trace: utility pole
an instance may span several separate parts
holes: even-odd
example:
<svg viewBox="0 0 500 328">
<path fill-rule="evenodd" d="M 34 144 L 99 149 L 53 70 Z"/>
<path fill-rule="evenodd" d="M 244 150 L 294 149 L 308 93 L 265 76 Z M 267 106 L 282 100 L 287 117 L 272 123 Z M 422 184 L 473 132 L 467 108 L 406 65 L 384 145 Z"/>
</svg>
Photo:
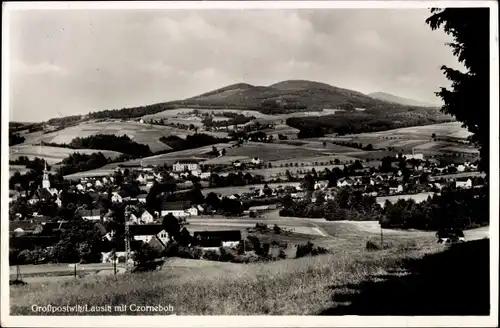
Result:
<svg viewBox="0 0 500 328">
<path fill-rule="evenodd" d="M 130 238 L 129 231 L 129 226 L 130 210 L 128 204 L 125 209 L 125 242 L 126 262 L 126 269 L 127 273 L 132 271 L 131 262 Z"/>
<path fill-rule="evenodd" d="M 116 249 L 113 249 L 113 258 L 112 256 L 113 264 L 114 274 L 115 276 L 117 272 L 116 267 L 116 262 L 117 258 L 116 253 Z"/>
<path fill-rule="evenodd" d="M 381 242 L 381 246 L 383 249 L 383 230 L 382 225 L 380 222 L 381 231 L 380 229 Z"/>
<path fill-rule="evenodd" d="M 77 275 L 77 264 L 75 261 L 74 266 L 74 276 L 76 279 Z"/>
</svg>

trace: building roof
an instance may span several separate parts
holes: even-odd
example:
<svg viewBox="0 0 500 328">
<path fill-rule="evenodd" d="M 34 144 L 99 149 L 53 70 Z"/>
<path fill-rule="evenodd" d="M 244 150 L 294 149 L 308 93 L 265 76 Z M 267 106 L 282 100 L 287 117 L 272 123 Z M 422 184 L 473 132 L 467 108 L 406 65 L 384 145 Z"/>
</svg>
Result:
<svg viewBox="0 0 500 328">
<path fill-rule="evenodd" d="M 48 190 L 44 188 L 41 188 L 36 191 L 36 193 L 37 197 L 41 199 L 49 199 L 53 196 L 52 195 Z"/>
<path fill-rule="evenodd" d="M 15 230 L 20 228 L 21 229 L 24 231 L 34 231 L 37 227 L 39 224 L 28 220 L 24 220 L 22 221 L 10 221 L 9 224 L 9 231 L 15 231 Z"/>
<path fill-rule="evenodd" d="M 99 209 L 95 209 L 91 210 L 82 209 L 77 212 L 77 214 L 83 217 L 96 216 L 100 216 L 101 214 Z"/>
<path fill-rule="evenodd" d="M 164 229 L 162 225 L 160 224 L 146 224 L 142 225 L 130 225 L 129 228 L 129 232 L 131 236 L 140 236 L 138 235 L 147 236 L 156 235 Z"/>
<path fill-rule="evenodd" d="M 195 159 L 182 159 L 184 160 L 180 160 L 175 163 L 176 164 L 198 164 L 199 162 L 199 160 Z"/>
<path fill-rule="evenodd" d="M 190 206 L 190 202 L 183 202 L 179 201 L 177 202 L 164 202 L 162 205 L 162 210 L 185 210 L 189 208 Z"/>
<path fill-rule="evenodd" d="M 222 230 L 220 231 L 202 231 L 194 232 L 194 238 L 199 239 L 209 239 L 216 238 L 221 240 L 222 241 L 240 241 L 241 239 L 241 231 L 239 230 Z"/>
</svg>

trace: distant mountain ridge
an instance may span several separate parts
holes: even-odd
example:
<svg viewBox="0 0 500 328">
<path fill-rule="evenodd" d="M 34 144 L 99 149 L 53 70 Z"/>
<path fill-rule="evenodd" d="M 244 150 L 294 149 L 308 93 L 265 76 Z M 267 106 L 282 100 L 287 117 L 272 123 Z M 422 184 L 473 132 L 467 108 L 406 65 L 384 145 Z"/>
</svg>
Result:
<svg viewBox="0 0 500 328">
<path fill-rule="evenodd" d="M 266 86 L 256 86 L 246 83 L 238 83 L 225 86 L 190 98 L 127 108 L 91 112 L 83 117 L 82 120 L 111 118 L 126 119 L 135 118 L 158 113 L 162 111 L 178 108 L 198 108 L 255 110 L 267 114 L 290 113 L 300 111 L 320 111 L 324 109 L 338 109 L 353 110 L 357 108 L 361 108 L 373 113 L 384 112 L 403 112 L 413 110 L 417 107 L 421 110 L 427 110 L 425 105 L 420 104 L 402 104 L 394 99 L 405 99 L 397 96 L 392 96 L 391 100 L 383 99 L 377 99 L 377 94 L 368 95 L 358 91 L 337 87 L 324 83 L 306 80 L 286 80 Z M 66 121 L 72 117 L 53 119 L 53 120 Z"/>
<path fill-rule="evenodd" d="M 302 80 L 288 80 L 265 86 L 255 86 L 245 83 L 238 83 L 227 86 L 196 96 L 180 101 L 185 106 L 223 106 L 235 108 L 253 109 L 257 109 L 264 104 L 268 105 L 272 103 L 281 102 L 289 105 L 294 108 L 302 108 L 306 110 L 321 110 L 324 108 L 340 108 L 347 109 L 362 108 L 385 107 L 394 107 L 394 103 L 376 99 L 358 91 L 341 88 L 324 83 L 314 81 Z"/>
<path fill-rule="evenodd" d="M 440 105 L 438 104 L 434 104 L 423 102 L 416 100 L 402 97 L 394 95 L 389 93 L 383 92 L 374 92 L 367 95 L 375 99 L 379 100 L 398 104 L 403 105 L 411 106 L 432 107 L 440 107 Z"/>
</svg>

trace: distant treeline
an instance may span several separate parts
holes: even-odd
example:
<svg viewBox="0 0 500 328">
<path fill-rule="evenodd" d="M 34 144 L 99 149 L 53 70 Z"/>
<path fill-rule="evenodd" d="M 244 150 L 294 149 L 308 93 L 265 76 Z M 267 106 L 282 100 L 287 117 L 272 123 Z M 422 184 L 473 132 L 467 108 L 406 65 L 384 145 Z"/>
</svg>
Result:
<svg viewBox="0 0 500 328">
<path fill-rule="evenodd" d="M 355 112 L 339 112 L 333 115 L 317 117 L 294 117 L 286 119 L 286 124 L 300 130 L 298 137 L 303 138 L 320 137 L 329 134 L 335 133 L 340 135 L 382 131 L 399 128 L 432 124 L 453 121 L 451 117 L 440 114 L 436 109 L 420 108 L 414 111 L 387 113 L 374 113 L 373 111 Z"/>
<path fill-rule="evenodd" d="M 212 145 L 219 143 L 227 143 L 232 139 L 226 138 L 219 138 L 209 135 L 201 133 L 197 134 L 189 135 L 184 139 L 173 135 L 165 137 L 165 136 L 160 138 L 160 141 L 171 147 L 175 151 L 191 149 L 205 146 Z"/>
<path fill-rule="evenodd" d="M 22 136 L 17 133 L 9 133 L 9 146 L 11 146 L 23 143 L 25 141 L 25 137 Z"/>
<path fill-rule="evenodd" d="M 160 103 L 156 104 L 151 105 L 120 109 L 99 111 L 100 112 L 93 112 L 89 113 L 89 118 L 94 119 L 113 118 L 120 119 L 124 119 L 140 117 L 146 115 L 155 114 L 165 110 L 178 108 L 181 106 L 171 103 Z"/>
<path fill-rule="evenodd" d="M 149 156 L 153 154 L 148 145 L 138 143 L 132 140 L 125 134 L 121 136 L 101 134 L 81 138 L 80 137 L 74 138 L 69 144 L 47 143 L 43 143 L 44 145 L 58 147 L 62 147 L 74 149 L 88 149 L 107 150 L 114 151 L 137 157 L 142 157 Z"/>
<path fill-rule="evenodd" d="M 101 152 L 93 153 L 89 155 L 76 152 L 63 159 L 62 163 L 63 165 L 59 168 L 59 172 L 62 176 L 79 172 L 91 170 L 99 168 L 106 165 L 109 161 Z"/>
<path fill-rule="evenodd" d="M 48 124 L 51 125 L 64 125 L 77 122 L 81 120 L 82 119 L 82 115 L 71 115 L 73 116 L 69 116 L 58 118 L 53 118 L 47 121 Z"/>
</svg>

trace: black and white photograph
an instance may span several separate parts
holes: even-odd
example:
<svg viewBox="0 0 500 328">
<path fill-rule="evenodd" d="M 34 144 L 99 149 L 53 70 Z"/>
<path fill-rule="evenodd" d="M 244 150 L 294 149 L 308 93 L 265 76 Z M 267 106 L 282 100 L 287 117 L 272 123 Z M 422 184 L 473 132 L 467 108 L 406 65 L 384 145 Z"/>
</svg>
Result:
<svg viewBox="0 0 500 328">
<path fill-rule="evenodd" d="M 178 2 L 3 2 L 2 25 L 2 185 L 1 198 L 2 326 L 210 326 L 465 326 L 497 327 L 498 323 L 498 126 L 498 6 L 496 1 L 401 2 L 393 1 L 241 1 Z"/>
</svg>

